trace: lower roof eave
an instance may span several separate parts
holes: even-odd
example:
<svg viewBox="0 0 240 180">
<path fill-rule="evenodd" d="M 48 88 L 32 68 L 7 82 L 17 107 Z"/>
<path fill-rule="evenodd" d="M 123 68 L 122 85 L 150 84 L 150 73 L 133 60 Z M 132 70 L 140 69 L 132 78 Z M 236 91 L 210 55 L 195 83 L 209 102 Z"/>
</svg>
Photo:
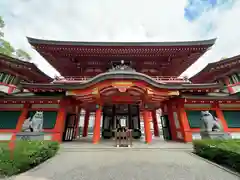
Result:
<svg viewBox="0 0 240 180">
<path fill-rule="evenodd" d="M 48 100 L 60 100 L 66 96 L 34 96 L 36 95 L 32 96 L 15 96 L 9 95 L 7 96 L 1 97 L 1 100 L 43 100 L 41 99 Z"/>
<path fill-rule="evenodd" d="M 89 88 L 87 87 L 93 86 L 99 83 L 107 80 L 126 81 L 143 81 L 156 88 L 167 89 L 175 90 L 202 89 L 215 89 L 220 88 L 220 84 L 216 83 L 191 84 L 187 83 L 179 84 L 173 84 L 160 82 L 155 80 L 151 77 L 145 74 L 136 72 L 121 71 L 118 71 L 114 72 L 108 72 L 100 74 L 90 79 L 85 82 L 80 83 L 78 82 L 68 83 L 64 82 L 60 84 L 61 83 L 28 83 L 22 82 L 21 85 L 23 88 L 50 89 L 61 89 L 65 90 L 82 89 Z"/>
<path fill-rule="evenodd" d="M 43 89 L 60 90 L 58 89 L 65 90 L 84 89 L 88 88 L 100 82 L 86 84 L 74 83 L 69 84 L 69 83 L 58 84 L 42 83 L 27 83 L 23 82 L 25 83 L 21 83 L 21 88 L 28 89 Z M 166 89 L 173 90 L 187 90 L 206 89 L 217 89 L 221 88 L 221 85 L 217 83 L 193 84 L 169 84 L 153 83 L 146 81 L 144 82 L 146 82 L 154 88 Z M 122 79 L 123 81 L 126 80 L 126 81 L 130 79 Z M 110 80 L 112 79 L 107 79 Z"/>
<path fill-rule="evenodd" d="M 196 96 L 198 95 L 182 95 L 178 97 L 181 97 L 179 98 L 189 99 L 204 100 L 239 100 L 239 97 L 235 96 L 229 96 L 231 95 L 227 96 L 214 96 L 202 95 Z"/>
</svg>

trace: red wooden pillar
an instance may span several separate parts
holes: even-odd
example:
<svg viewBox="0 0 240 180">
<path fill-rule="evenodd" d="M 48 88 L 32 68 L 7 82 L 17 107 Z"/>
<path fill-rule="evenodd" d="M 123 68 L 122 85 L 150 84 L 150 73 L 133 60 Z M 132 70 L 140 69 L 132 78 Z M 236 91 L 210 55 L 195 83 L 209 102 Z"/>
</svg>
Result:
<svg viewBox="0 0 240 180">
<path fill-rule="evenodd" d="M 22 126 L 24 122 L 27 118 L 28 114 L 28 111 L 30 107 L 30 104 L 25 104 L 23 110 L 22 108 L 22 112 L 19 118 L 18 119 L 17 125 L 16 128 L 16 132 L 20 132 L 22 128 Z"/>
<path fill-rule="evenodd" d="M 90 112 L 87 110 L 85 110 L 84 123 L 83 132 L 82 136 L 85 137 L 87 137 L 88 133 L 88 129 L 89 123 Z"/>
<path fill-rule="evenodd" d="M 184 102 L 180 100 L 176 103 L 178 103 L 177 106 L 178 113 L 180 125 L 181 126 L 181 130 L 184 142 L 192 142 L 192 131 L 191 133 L 190 128 L 186 112 L 184 108 Z"/>
<path fill-rule="evenodd" d="M 224 132 L 228 132 L 229 130 L 228 131 L 228 126 L 222 111 L 219 106 L 218 102 L 215 102 L 213 105 L 214 108 L 216 108 L 216 114 L 217 118 L 221 121 L 222 127 Z"/>
<path fill-rule="evenodd" d="M 145 110 L 143 112 L 144 123 L 145 137 L 145 142 L 147 143 L 151 143 L 152 139 L 152 136 L 150 126 L 150 118 L 149 114 L 150 115 L 149 111 Z"/>
<path fill-rule="evenodd" d="M 156 110 L 151 111 L 152 115 L 151 113 L 152 116 L 152 120 L 154 129 L 154 135 L 155 137 L 159 137 L 159 129 L 158 125 L 157 118 Z"/>
<path fill-rule="evenodd" d="M 28 113 L 29 107 L 30 109 L 30 104 L 24 104 L 24 106 L 22 110 L 21 115 L 19 116 L 15 131 L 15 133 L 13 134 L 9 143 L 9 147 L 12 151 L 14 149 L 16 137 L 16 133 L 21 131 L 22 127 L 23 124 L 26 119 L 27 119 Z"/>
<path fill-rule="evenodd" d="M 102 110 L 101 106 L 99 106 L 96 111 L 95 118 L 94 130 L 93 135 L 93 143 L 96 144 L 99 142 L 100 138 L 100 131 L 101 127 L 100 129 L 101 119 L 101 110 Z"/>
<path fill-rule="evenodd" d="M 54 132 L 56 132 L 53 136 L 52 140 L 54 140 L 60 142 L 62 141 L 62 139 L 64 128 L 66 117 L 67 112 L 66 111 L 66 106 L 68 105 L 68 101 L 66 99 L 62 99 L 60 103 L 56 120 L 56 123 L 54 128 Z"/>
</svg>

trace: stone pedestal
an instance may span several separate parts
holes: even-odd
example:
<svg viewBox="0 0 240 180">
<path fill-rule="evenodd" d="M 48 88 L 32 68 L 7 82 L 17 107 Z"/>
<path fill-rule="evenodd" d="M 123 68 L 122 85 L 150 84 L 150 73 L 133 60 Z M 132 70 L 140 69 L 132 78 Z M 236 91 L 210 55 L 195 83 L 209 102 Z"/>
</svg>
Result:
<svg viewBox="0 0 240 180">
<path fill-rule="evenodd" d="M 16 140 L 32 140 L 30 141 L 39 140 L 44 140 L 44 133 L 42 132 L 19 132 L 21 133 L 17 133 L 16 136 Z"/>
<path fill-rule="evenodd" d="M 228 139 L 232 139 L 231 135 L 229 133 L 221 132 L 200 132 L 201 138 L 204 139 L 220 139 L 224 140 Z"/>
</svg>

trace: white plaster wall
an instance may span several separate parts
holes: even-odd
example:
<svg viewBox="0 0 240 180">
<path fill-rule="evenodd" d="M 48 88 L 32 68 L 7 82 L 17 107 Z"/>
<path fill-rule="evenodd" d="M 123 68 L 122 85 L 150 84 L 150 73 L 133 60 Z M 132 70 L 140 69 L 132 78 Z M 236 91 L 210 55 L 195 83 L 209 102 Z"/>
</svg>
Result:
<svg viewBox="0 0 240 180">
<path fill-rule="evenodd" d="M 235 133 L 230 133 L 233 139 L 240 139 L 240 132 L 233 132 Z"/>
<path fill-rule="evenodd" d="M 175 126 L 178 130 L 180 127 L 178 116 L 177 112 L 173 112 L 173 114 L 175 125 Z"/>
<path fill-rule="evenodd" d="M 240 91 L 240 85 L 235 85 L 237 86 L 232 86 L 232 88 L 234 91 L 234 93 L 236 93 Z"/>
<path fill-rule="evenodd" d="M 89 127 L 94 127 L 95 115 L 95 113 L 91 113 L 89 119 Z M 79 127 L 83 127 L 84 125 L 85 112 L 81 113 L 80 117 L 78 118 L 80 118 L 79 121 Z M 102 120 L 103 116 L 101 116 L 101 122 L 100 126 L 102 126 Z"/>
<path fill-rule="evenodd" d="M 13 133 L 0 133 L 0 141 L 7 141 L 11 140 Z"/>
<path fill-rule="evenodd" d="M 240 132 L 238 133 L 239 132 L 234 133 L 236 132 L 232 133 L 229 134 L 231 135 L 233 139 L 240 139 Z M 200 133 L 192 133 L 192 138 L 193 140 L 200 139 L 201 139 L 201 137 Z"/>
<path fill-rule="evenodd" d="M 0 85 L 0 91 L 5 92 L 3 93 L 8 93 L 8 91 L 9 87 L 4 85 Z"/>
<path fill-rule="evenodd" d="M 201 137 L 200 133 L 192 133 L 192 139 L 195 140 L 201 139 Z"/>
<path fill-rule="evenodd" d="M 44 134 L 44 140 L 52 140 L 52 134 Z"/>
</svg>

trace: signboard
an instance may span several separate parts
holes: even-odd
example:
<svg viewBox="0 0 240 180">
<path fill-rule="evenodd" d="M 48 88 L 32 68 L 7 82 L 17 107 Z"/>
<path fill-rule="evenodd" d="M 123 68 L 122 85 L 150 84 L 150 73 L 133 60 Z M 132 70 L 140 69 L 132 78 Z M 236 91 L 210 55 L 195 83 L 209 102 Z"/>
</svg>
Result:
<svg viewBox="0 0 240 180">
<path fill-rule="evenodd" d="M 126 127 L 126 118 L 121 118 L 120 121 L 121 127 Z"/>
<path fill-rule="evenodd" d="M 122 127 L 126 127 L 126 119 L 125 118 L 121 118 L 120 121 L 120 123 Z"/>
</svg>

